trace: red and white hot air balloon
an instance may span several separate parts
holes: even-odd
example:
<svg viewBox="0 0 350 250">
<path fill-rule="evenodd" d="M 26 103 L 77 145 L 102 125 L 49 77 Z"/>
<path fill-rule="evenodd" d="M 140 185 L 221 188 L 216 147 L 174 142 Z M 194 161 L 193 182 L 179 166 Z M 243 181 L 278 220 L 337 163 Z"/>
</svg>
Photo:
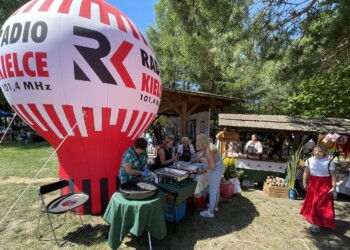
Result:
<svg viewBox="0 0 350 250">
<path fill-rule="evenodd" d="M 58 148 L 57 154 L 59 159 L 59 178 L 73 180 L 75 191 L 82 191 L 90 194 L 90 200 L 84 207 L 84 213 L 100 214 L 106 207 L 110 197 L 117 188 L 117 177 L 123 153 L 144 130 L 148 127 L 155 117 L 160 103 L 162 87 L 157 61 L 145 38 L 129 18 L 117 9 L 101 0 L 33 0 L 20 8 L 5 22 L 0 32 L 0 86 L 7 100 L 15 111 L 36 131 L 48 141 L 54 148 Z"/>
</svg>

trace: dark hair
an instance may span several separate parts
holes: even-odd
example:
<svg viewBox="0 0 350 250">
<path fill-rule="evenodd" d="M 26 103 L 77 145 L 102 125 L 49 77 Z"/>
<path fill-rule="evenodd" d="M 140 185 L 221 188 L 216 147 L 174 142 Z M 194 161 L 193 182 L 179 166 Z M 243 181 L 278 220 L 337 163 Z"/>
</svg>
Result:
<svg viewBox="0 0 350 250">
<path fill-rule="evenodd" d="M 145 138 L 137 138 L 134 143 L 134 147 L 137 148 L 144 150 L 147 148 L 147 142 Z"/>
</svg>

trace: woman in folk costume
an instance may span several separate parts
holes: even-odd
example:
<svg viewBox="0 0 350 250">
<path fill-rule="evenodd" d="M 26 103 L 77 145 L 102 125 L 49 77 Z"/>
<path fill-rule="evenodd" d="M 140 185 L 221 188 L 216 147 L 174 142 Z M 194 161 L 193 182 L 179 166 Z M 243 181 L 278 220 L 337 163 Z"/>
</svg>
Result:
<svg viewBox="0 0 350 250">
<path fill-rule="evenodd" d="M 313 152 L 314 156 L 305 161 L 305 168 L 303 178 L 303 186 L 307 191 L 305 199 L 300 212 L 312 225 L 309 229 L 311 232 L 316 233 L 320 232 L 320 227 L 326 227 L 334 230 L 336 229 L 333 194 L 335 189 L 336 181 L 335 165 L 327 156 L 327 147 L 318 145 L 314 147 Z"/>
</svg>

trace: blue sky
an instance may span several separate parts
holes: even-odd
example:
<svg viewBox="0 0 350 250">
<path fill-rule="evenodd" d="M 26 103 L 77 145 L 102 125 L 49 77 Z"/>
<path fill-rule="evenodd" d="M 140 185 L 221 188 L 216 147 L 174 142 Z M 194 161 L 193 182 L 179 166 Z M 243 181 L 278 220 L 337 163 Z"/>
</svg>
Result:
<svg viewBox="0 0 350 250">
<path fill-rule="evenodd" d="M 138 28 L 142 32 L 145 37 L 146 35 L 146 30 L 149 25 L 155 26 L 155 16 L 154 5 L 159 0 L 104 0 L 109 3 L 118 9 L 126 15 Z"/>
</svg>

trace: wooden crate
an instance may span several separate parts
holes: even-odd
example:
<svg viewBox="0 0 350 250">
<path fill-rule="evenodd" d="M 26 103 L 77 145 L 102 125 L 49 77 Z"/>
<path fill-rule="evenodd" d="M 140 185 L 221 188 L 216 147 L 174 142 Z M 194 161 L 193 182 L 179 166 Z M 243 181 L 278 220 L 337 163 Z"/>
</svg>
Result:
<svg viewBox="0 0 350 250">
<path fill-rule="evenodd" d="M 275 186 L 269 187 L 269 185 L 265 182 L 264 181 L 263 191 L 270 197 L 285 198 L 289 198 L 289 187 L 279 187 Z"/>
</svg>

